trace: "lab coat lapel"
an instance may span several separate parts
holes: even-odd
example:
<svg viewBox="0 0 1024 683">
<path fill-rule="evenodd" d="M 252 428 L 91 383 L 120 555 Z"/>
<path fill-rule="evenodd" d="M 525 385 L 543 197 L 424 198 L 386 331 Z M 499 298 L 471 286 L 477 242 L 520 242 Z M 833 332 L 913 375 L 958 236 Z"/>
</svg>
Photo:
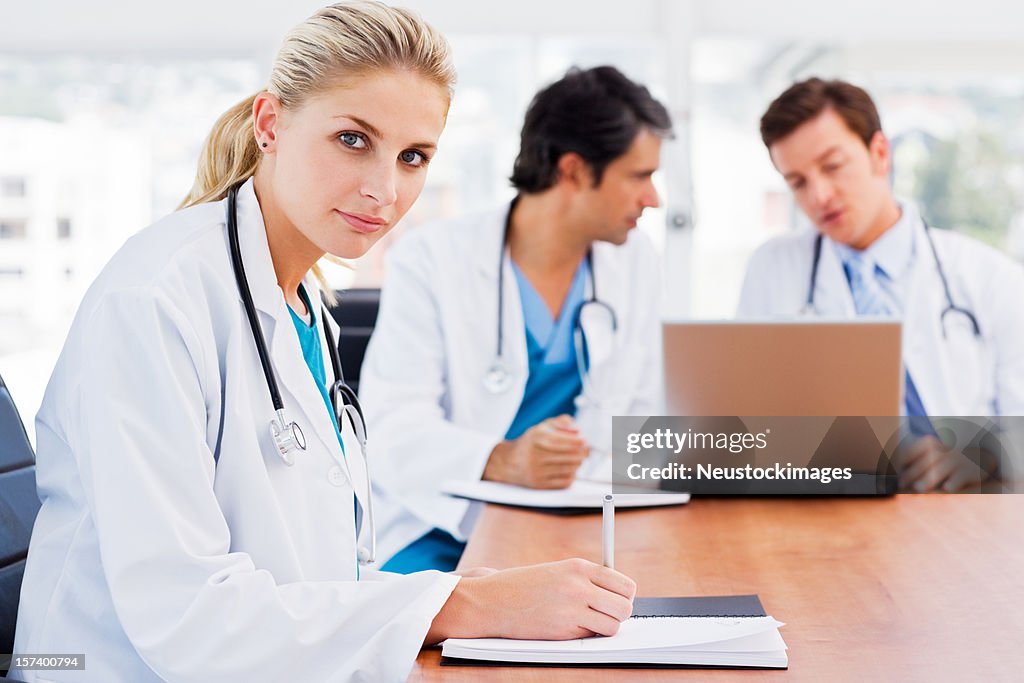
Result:
<svg viewBox="0 0 1024 683">
<path fill-rule="evenodd" d="M 620 330 L 625 323 L 625 319 L 631 306 L 649 306 L 653 302 L 631 302 L 627 299 L 630 289 L 624 282 L 626 261 L 615 251 L 619 248 L 609 243 L 597 242 L 592 245 L 593 258 L 591 279 L 594 289 L 587 287 L 584 296 L 587 301 L 594 292 L 598 300 L 609 305 L 615 315 Z M 615 334 L 609 325 L 593 325 L 585 330 L 588 339 L 594 339 L 593 347 L 612 350 L 606 359 L 590 359 L 599 363 L 611 361 L 619 353 L 628 353 L 634 350 L 620 348 L 615 339 L 607 339 Z"/>
<path fill-rule="evenodd" d="M 482 335 L 480 339 L 482 354 L 481 382 L 484 372 L 494 363 L 497 346 L 497 317 L 498 258 L 501 253 L 502 282 L 502 340 L 503 358 L 511 375 L 511 386 L 507 391 L 495 394 L 485 391 L 479 393 L 489 408 L 481 414 L 494 422 L 490 427 L 500 430 L 507 429 L 520 405 L 529 372 L 522 304 L 519 289 L 508 252 L 503 244 L 504 228 L 508 210 L 507 205 L 503 210 L 493 213 L 475 234 L 475 244 L 470 252 L 478 278 L 477 293 L 466 295 L 477 304 L 465 313 L 473 318 L 481 318 L 489 322 L 478 325 Z"/>
<path fill-rule="evenodd" d="M 822 247 L 814 296 L 815 306 L 819 314 L 828 317 L 834 316 L 847 318 L 856 316 L 856 310 L 841 260 L 831 239 L 823 238 Z"/>
<path fill-rule="evenodd" d="M 310 447 L 315 447 L 311 440 L 315 438 L 340 465 L 351 482 L 351 476 L 345 463 L 329 412 L 303 357 L 301 348 L 283 294 L 279 288 L 269 251 L 262 214 L 250 179 L 240 188 L 238 198 L 238 218 L 239 238 L 244 268 L 252 296 L 269 350 L 271 361 L 281 393 L 287 420 L 296 422 L 302 430 Z M 307 289 L 316 308 L 318 300 L 318 289 Z M 328 378 L 332 377 L 329 362 L 326 366 Z M 320 310 L 315 311 L 319 328 Z"/>
<path fill-rule="evenodd" d="M 633 288 L 625 281 L 627 262 L 611 243 L 597 242 L 592 245 L 592 284 L 596 286 L 592 291 L 589 285 L 585 291 L 585 300 L 589 300 L 593 290 L 597 299 L 611 308 L 615 316 L 617 328 L 613 330 L 610 320 L 601 315 L 589 316 L 583 327 L 587 346 L 590 351 L 587 375 L 588 384 L 576 400 L 577 411 L 576 418 L 584 433 L 597 444 L 610 440 L 610 432 L 605 434 L 611 415 L 628 413 L 629 392 L 623 392 L 617 384 L 622 381 L 623 368 L 629 366 L 630 360 L 642 356 L 641 350 L 630 346 L 630 339 L 626 332 L 634 324 L 631 319 L 635 311 L 654 302 L 629 301 Z"/>
<path fill-rule="evenodd" d="M 353 428 L 346 417 L 341 426 L 341 433 L 344 444 L 344 462 L 358 502 L 365 511 L 368 497 L 367 487 L 366 464 Z M 319 285 L 311 273 L 305 280 L 305 286 L 311 297 L 318 300 L 314 303 L 320 316 L 326 312 L 330 336 L 324 340 L 322 326 L 320 327 L 322 360 L 329 385 L 333 384 L 335 380 L 328 344 L 332 344 L 337 348 L 340 330 L 328 311 L 320 304 Z"/>
<path fill-rule="evenodd" d="M 921 221 L 916 221 L 914 229 L 914 255 L 904 311 L 903 357 L 905 366 L 911 376 L 926 411 L 931 415 L 953 414 L 952 407 L 946 397 L 953 396 L 949 373 L 949 363 L 945 361 L 946 350 L 939 318 L 944 298 L 938 300 L 936 293 L 944 293 L 942 283 L 934 266 L 934 262 Z"/>
</svg>

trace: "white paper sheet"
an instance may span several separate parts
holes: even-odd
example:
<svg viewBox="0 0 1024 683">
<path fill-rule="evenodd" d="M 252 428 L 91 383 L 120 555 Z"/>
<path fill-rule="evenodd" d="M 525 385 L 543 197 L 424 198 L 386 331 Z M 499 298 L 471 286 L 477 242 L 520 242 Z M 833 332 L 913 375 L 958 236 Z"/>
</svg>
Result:
<svg viewBox="0 0 1024 683">
<path fill-rule="evenodd" d="M 624 622 L 617 635 L 565 641 L 546 641 L 499 639 L 450 639 L 443 644 L 442 655 L 448 657 L 500 661 L 548 663 L 652 663 L 684 665 L 786 667 L 788 663 L 785 644 L 778 630 L 782 623 L 770 617 L 722 618 L 694 617 L 633 618 Z"/>
<path fill-rule="evenodd" d="M 690 495 L 686 493 L 657 492 L 653 493 L 620 493 L 621 489 L 614 491 L 611 483 L 577 479 L 569 488 L 556 490 L 537 490 L 497 482 L 485 481 L 448 480 L 442 484 L 442 492 L 453 496 L 486 502 L 538 508 L 586 508 L 601 509 L 604 494 L 614 493 L 616 508 L 681 505 L 689 502 Z"/>
</svg>

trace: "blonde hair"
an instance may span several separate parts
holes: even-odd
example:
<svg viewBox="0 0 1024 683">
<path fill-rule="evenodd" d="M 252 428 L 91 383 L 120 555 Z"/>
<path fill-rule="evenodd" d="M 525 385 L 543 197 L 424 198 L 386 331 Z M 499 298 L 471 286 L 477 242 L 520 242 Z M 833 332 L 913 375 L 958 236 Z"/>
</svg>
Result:
<svg viewBox="0 0 1024 683">
<path fill-rule="evenodd" d="M 287 33 L 273 64 L 267 91 L 276 96 L 286 109 L 298 109 L 309 99 L 342 82 L 346 78 L 381 70 L 407 70 L 422 76 L 446 89 L 450 94 L 456 78 L 448 44 L 441 34 L 411 11 L 368 0 L 355 0 L 325 7 Z M 201 151 L 197 173 L 193 186 L 179 208 L 223 199 L 231 188 L 254 175 L 261 159 L 261 153 L 255 138 L 252 111 L 255 94 L 226 111 L 215 124 Z M 313 270 L 326 292 L 331 295 L 318 266 Z"/>
</svg>

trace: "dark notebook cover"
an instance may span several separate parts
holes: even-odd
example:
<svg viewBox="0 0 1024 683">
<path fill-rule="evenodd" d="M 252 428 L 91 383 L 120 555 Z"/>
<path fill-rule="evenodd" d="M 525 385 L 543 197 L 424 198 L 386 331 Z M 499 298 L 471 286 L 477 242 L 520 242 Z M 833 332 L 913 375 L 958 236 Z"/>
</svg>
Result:
<svg viewBox="0 0 1024 683">
<path fill-rule="evenodd" d="M 731 596 L 686 597 L 638 597 L 634 599 L 633 617 L 760 617 L 767 616 L 757 595 L 737 595 Z"/>
</svg>

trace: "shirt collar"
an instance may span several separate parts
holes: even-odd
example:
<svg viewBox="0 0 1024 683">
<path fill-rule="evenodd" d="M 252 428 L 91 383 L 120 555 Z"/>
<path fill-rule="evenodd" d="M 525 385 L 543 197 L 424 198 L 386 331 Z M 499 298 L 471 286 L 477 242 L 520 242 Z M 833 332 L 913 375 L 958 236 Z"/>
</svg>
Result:
<svg viewBox="0 0 1024 683">
<path fill-rule="evenodd" d="M 519 288 L 526 329 L 532 334 L 538 345 L 545 349 L 556 348 L 571 346 L 571 328 L 575 321 L 575 313 L 580 303 L 586 300 L 586 283 L 590 275 L 588 259 L 584 258 L 578 266 L 566 297 L 557 318 L 553 318 L 547 305 L 528 279 L 515 262 L 511 261 Z"/>
<path fill-rule="evenodd" d="M 915 249 L 914 228 L 920 221 L 917 211 L 912 202 L 898 201 L 901 211 L 900 219 L 865 250 L 857 250 L 847 245 L 835 243 L 843 264 L 848 264 L 858 256 L 875 264 L 890 280 L 899 280 L 907 270 L 912 262 Z"/>
</svg>

